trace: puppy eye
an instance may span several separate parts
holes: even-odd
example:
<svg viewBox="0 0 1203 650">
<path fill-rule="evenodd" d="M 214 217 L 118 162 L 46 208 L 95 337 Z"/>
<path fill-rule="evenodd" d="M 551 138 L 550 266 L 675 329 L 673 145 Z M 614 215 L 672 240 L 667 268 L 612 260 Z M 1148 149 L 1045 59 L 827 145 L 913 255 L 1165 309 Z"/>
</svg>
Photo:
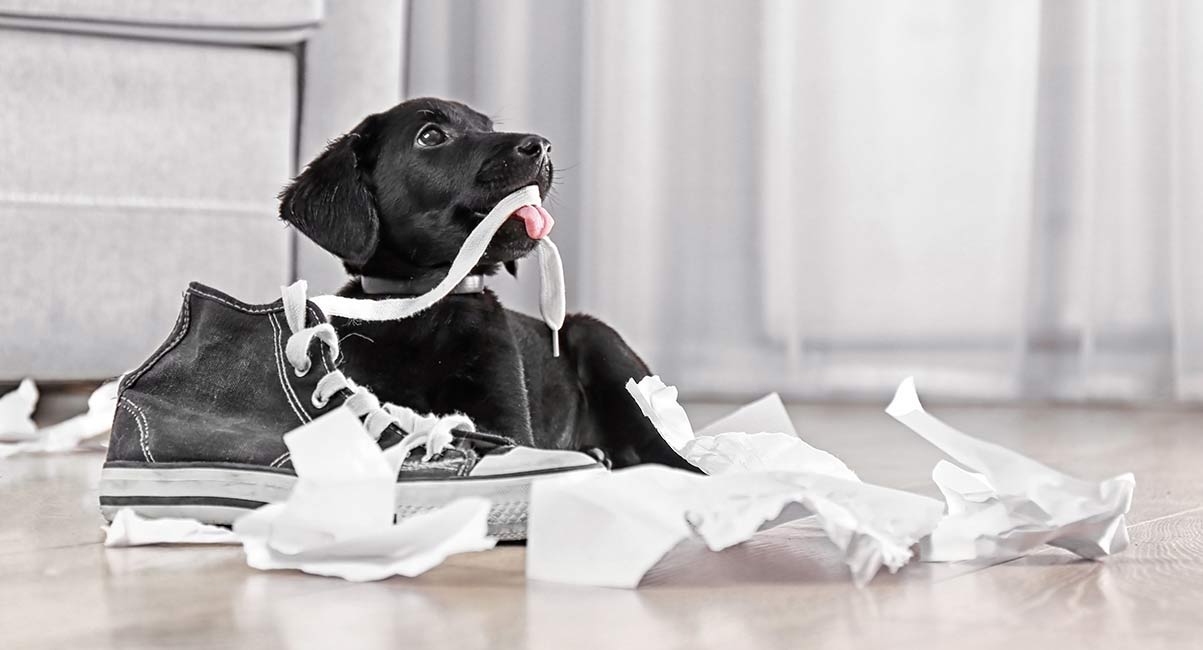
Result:
<svg viewBox="0 0 1203 650">
<path fill-rule="evenodd" d="M 416 142 L 419 146 L 426 147 L 431 147 L 440 145 L 444 143 L 449 139 L 446 133 L 439 127 L 432 125 L 427 125 L 417 134 Z"/>
</svg>

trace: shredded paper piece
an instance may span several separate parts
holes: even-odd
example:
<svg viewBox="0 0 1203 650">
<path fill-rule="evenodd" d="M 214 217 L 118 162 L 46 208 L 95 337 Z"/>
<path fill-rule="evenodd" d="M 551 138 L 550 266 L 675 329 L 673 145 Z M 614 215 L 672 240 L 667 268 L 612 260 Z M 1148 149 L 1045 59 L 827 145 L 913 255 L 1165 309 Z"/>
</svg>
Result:
<svg viewBox="0 0 1203 650">
<path fill-rule="evenodd" d="M 161 518 L 153 519 L 142 517 L 132 510 L 127 508 L 118 511 L 109 526 L 104 528 L 106 535 L 104 543 L 105 547 L 128 547 L 163 544 L 238 544 L 238 537 L 230 530 L 223 527 L 204 524 L 193 519 L 175 518 Z"/>
<path fill-rule="evenodd" d="M 41 429 L 36 428 L 31 418 L 39 396 L 36 386 L 32 380 L 24 379 L 16 390 L 0 397 L 0 459 L 20 453 L 60 453 L 78 449 L 85 441 L 110 432 L 116 408 L 117 391 L 119 380 L 108 382 L 96 389 L 88 398 L 88 412 Z"/>
<path fill-rule="evenodd" d="M 1044 544 L 1063 548 L 1089 560 L 1124 551 L 1129 545 L 1125 516 L 1130 507 L 1136 479 L 1130 472 L 1099 482 L 1085 481 L 1067 475 L 999 445 L 976 439 L 951 427 L 926 412 L 919 401 L 912 377 L 903 381 L 886 412 L 969 470 L 943 460 L 932 470 L 932 478 L 946 499 L 948 514 L 921 546 L 921 558 L 928 561 L 949 561 L 1004 558 L 1022 555 Z"/>
</svg>

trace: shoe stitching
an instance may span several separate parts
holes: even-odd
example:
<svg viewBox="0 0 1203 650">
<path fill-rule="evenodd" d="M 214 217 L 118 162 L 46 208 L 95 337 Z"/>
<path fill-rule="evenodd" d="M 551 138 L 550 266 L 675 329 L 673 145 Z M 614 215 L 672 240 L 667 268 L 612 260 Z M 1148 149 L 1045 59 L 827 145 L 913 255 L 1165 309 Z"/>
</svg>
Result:
<svg viewBox="0 0 1203 650">
<path fill-rule="evenodd" d="M 257 314 L 283 311 L 283 307 L 271 305 L 256 308 L 244 306 L 194 288 L 189 288 L 189 292 L 212 300 L 223 304 L 244 313 Z"/>
<path fill-rule="evenodd" d="M 328 373 L 334 371 L 330 363 L 325 354 L 320 355 L 324 367 Z M 307 306 L 307 312 L 312 315 L 315 321 L 319 320 L 315 311 L 311 306 Z"/>
<path fill-rule="evenodd" d="M 288 382 L 286 377 L 279 338 L 282 331 L 274 314 L 270 314 L 269 319 L 273 329 L 273 351 L 275 358 L 277 374 L 287 401 L 294 413 L 300 420 L 303 425 L 310 420 Z"/>
<path fill-rule="evenodd" d="M 150 368 L 158 362 L 163 356 L 174 348 L 184 337 L 189 329 L 190 319 L 190 301 L 185 297 L 181 313 L 177 320 L 176 325 L 178 332 L 170 342 L 166 344 L 152 357 L 135 371 L 123 384 L 122 390 L 129 388 Z"/>
<path fill-rule="evenodd" d="M 269 314 L 269 320 L 273 329 L 273 352 L 275 356 L 277 373 L 287 400 L 295 415 L 299 417 L 302 423 L 306 422 L 306 414 L 301 406 L 294 404 L 294 400 L 299 401 L 292 392 L 290 384 L 287 382 L 279 339 L 282 334 L 282 330 L 274 314 Z M 268 467 L 278 467 L 290 458 L 290 451 L 286 451 L 271 462 Z"/>
<path fill-rule="evenodd" d="M 269 316 L 277 329 L 278 335 L 275 340 L 276 352 L 278 356 L 282 381 L 284 381 L 288 391 L 307 422 L 311 420 L 316 416 L 309 412 L 306 406 L 306 401 L 300 399 L 289 378 L 291 365 L 287 360 L 285 349 L 287 338 L 286 333 L 286 325 L 281 322 L 282 318 L 274 313 Z M 313 393 L 311 391 L 311 400 Z"/>
<path fill-rule="evenodd" d="M 127 398 L 123 397 L 118 401 L 118 405 L 124 408 L 134 419 L 139 432 L 140 446 L 145 459 L 154 464 L 155 460 L 149 448 L 149 443 L 150 427 L 147 419 L 142 409 Z"/>
</svg>

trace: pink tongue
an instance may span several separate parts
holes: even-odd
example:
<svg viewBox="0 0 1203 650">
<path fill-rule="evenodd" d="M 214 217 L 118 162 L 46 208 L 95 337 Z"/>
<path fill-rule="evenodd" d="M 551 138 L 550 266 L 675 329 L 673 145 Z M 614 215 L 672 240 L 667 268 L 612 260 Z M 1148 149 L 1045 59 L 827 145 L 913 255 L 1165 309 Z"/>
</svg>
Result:
<svg viewBox="0 0 1203 650">
<path fill-rule="evenodd" d="M 520 208 L 513 213 L 512 217 L 523 221 L 529 238 L 537 240 L 546 237 L 550 232 L 554 224 L 554 220 L 548 212 L 540 206 L 532 206 L 528 205 Z"/>
</svg>

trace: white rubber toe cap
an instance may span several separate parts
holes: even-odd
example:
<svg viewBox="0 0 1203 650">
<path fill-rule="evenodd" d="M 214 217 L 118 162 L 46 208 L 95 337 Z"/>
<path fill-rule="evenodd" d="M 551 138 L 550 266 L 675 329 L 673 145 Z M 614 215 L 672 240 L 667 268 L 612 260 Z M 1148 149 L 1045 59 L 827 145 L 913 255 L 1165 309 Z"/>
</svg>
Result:
<svg viewBox="0 0 1203 650">
<path fill-rule="evenodd" d="M 525 447 L 516 447 L 504 453 L 487 455 L 478 462 L 469 475 L 475 477 L 538 472 L 563 471 L 577 469 L 602 468 L 596 459 L 582 452 L 557 450 L 548 450 Z"/>
</svg>

